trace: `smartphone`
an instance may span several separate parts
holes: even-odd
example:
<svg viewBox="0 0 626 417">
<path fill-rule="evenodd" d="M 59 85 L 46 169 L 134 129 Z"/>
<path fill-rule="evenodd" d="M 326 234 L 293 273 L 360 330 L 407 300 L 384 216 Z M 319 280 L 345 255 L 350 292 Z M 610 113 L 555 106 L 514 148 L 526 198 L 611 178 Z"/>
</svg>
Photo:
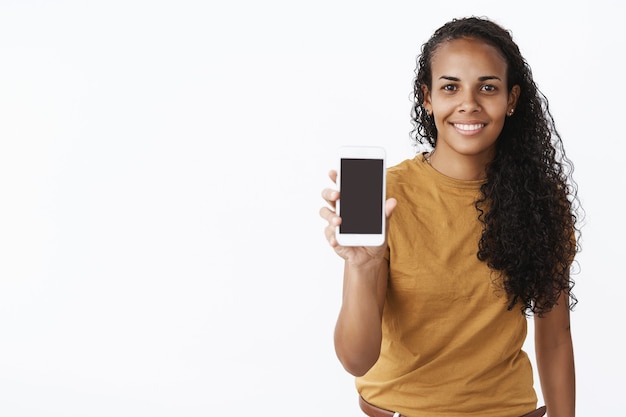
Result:
<svg viewBox="0 0 626 417">
<path fill-rule="evenodd" d="M 384 209 L 386 196 L 386 154 L 384 148 L 380 147 L 360 146 L 341 146 L 339 150 L 339 165 L 337 181 L 340 197 L 336 206 L 338 214 L 342 220 L 336 231 L 336 237 L 339 244 L 345 246 L 381 246 L 385 240 L 385 213 Z"/>
</svg>

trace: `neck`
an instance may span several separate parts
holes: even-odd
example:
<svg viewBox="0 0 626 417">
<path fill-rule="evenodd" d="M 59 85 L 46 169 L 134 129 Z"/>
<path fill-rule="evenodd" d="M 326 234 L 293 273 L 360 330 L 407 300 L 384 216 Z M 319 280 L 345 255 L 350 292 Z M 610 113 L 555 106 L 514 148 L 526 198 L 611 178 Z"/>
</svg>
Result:
<svg viewBox="0 0 626 417">
<path fill-rule="evenodd" d="M 493 159 L 492 151 L 487 154 L 469 155 L 463 155 L 456 153 L 446 152 L 446 150 L 437 148 L 437 151 L 432 152 L 429 161 L 432 167 L 442 174 L 455 179 L 468 181 L 477 180 L 482 180 L 486 178 L 486 166 Z"/>
</svg>

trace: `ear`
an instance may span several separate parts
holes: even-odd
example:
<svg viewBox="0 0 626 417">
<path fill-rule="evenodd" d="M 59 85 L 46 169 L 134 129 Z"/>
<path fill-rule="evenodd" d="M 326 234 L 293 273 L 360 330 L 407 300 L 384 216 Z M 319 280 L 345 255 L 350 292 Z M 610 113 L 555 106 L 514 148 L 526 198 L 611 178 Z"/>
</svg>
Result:
<svg viewBox="0 0 626 417">
<path fill-rule="evenodd" d="M 512 111 L 516 108 L 520 93 L 520 89 L 519 85 L 514 85 L 511 89 L 509 93 L 507 107 L 507 112 Z"/>
<path fill-rule="evenodd" d="M 425 84 L 422 84 L 421 87 L 422 93 L 423 91 L 424 100 L 422 104 L 423 106 L 429 114 L 432 114 L 432 105 L 430 92 L 428 88 Z"/>
</svg>

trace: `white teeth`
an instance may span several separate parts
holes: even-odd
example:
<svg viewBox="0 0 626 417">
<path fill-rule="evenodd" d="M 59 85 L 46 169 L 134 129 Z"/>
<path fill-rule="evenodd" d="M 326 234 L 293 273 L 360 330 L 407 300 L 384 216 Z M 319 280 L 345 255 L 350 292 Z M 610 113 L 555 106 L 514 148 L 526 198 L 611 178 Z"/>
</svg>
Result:
<svg viewBox="0 0 626 417">
<path fill-rule="evenodd" d="M 454 124 L 455 127 L 461 130 L 468 131 L 476 130 L 481 128 L 484 127 L 484 124 Z"/>
</svg>

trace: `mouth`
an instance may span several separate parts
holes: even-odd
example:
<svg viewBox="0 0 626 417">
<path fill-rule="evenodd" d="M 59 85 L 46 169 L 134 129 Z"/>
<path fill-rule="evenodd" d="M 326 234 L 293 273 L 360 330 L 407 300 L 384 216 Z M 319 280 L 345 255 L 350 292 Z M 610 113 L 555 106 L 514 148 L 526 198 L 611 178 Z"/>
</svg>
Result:
<svg viewBox="0 0 626 417">
<path fill-rule="evenodd" d="M 466 135 L 470 135 L 475 134 L 479 132 L 484 128 L 486 124 L 484 123 L 453 123 L 454 128 L 460 133 Z"/>
</svg>

